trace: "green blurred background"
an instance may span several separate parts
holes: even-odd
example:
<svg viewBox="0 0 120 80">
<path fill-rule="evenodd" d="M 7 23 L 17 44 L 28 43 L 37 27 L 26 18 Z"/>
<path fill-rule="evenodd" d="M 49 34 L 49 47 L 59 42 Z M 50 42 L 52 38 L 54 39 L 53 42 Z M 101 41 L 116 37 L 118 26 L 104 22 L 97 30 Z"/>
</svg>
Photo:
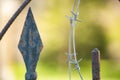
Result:
<svg viewBox="0 0 120 80">
<path fill-rule="evenodd" d="M 67 59 L 67 55 L 65 53 L 69 52 L 68 51 L 68 41 L 69 25 L 70 27 L 69 20 L 64 16 L 67 15 L 71 15 L 70 12 L 72 7 L 73 1 L 74 0 L 32 0 L 31 2 L 22 12 L 11 26 L 11 27 L 0 42 L 0 80 L 24 80 L 24 76 L 25 72 L 26 72 L 24 63 L 21 54 L 17 48 L 21 33 L 25 20 L 29 6 L 32 8 L 33 14 L 43 42 L 44 47 L 41 53 L 38 65 L 37 66 L 38 79 L 36 80 L 69 80 L 68 77 L 68 64 L 66 63 Z M 101 80 L 120 80 L 120 30 L 120 2 L 117 0 L 81 0 L 81 3 L 79 7 L 79 17 L 82 21 L 81 23 L 77 23 L 76 30 L 76 41 L 77 59 L 82 58 L 84 59 L 80 62 L 81 72 L 85 80 L 92 80 L 91 59 L 91 52 L 94 48 L 98 48 L 100 50 L 101 54 Z M 18 8 L 24 1 L 25 0 L 0 0 L 0 31 Z M 77 71 L 72 71 L 72 80 L 80 80 Z"/>
</svg>

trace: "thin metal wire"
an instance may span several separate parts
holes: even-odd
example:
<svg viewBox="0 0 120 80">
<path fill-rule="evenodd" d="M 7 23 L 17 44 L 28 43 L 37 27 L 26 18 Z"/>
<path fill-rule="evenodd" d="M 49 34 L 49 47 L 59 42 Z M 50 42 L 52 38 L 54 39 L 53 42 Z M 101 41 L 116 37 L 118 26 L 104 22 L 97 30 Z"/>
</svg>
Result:
<svg viewBox="0 0 120 80">
<path fill-rule="evenodd" d="M 74 0 L 72 8 L 72 10 L 73 12 L 75 8 L 75 4 L 76 0 Z"/>
<path fill-rule="evenodd" d="M 82 80 L 83 80 L 83 78 L 80 72 L 79 61 L 77 61 L 76 53 L 75 42 L 75 30 L 76 22 L 80 20 L 77 19 L 79 13 L 78 10 L 80 4 L 80 0 L 78 0 L 78 3 L 76 7 L 75 8 L 76 0 L 74 0 L 71 13 L 72 13 L 71 17 L 69 17 L 70 23 L 70 27 L 69 40 L 69 50 L 68 48 L 69 51 L 68 56 L 69 60 L 68 58 L 69 63 L 68 67 L 69 73 L 69 80 L 71 80 L 71 64 L 74 64 L 75 66 L 75 70 L 76 68 L 78 72 L 81 79 Z M 73 50 L 73 55 L 74 59 L 70 56 L 72 56 L 72 52 Z"/>
<path fill-rule="evenodd" d="M 79 8 L 80 2 L 80 0 L 78 0 L 78 4 L 76 8 L 76 15 L 77 13 Z"/>
<path fill-rule="evenodd" d="M 69 40 L 68 48 L 69 46 L 68 51 L 68 68 L 69 76 L 69 80 L 71 80 L 71 65 L 72 53 L 72 48 L 71 41 L 72 37 L 71 36 L 72 32 L 70 31 L 72 31 L 70 27 Z M 70 23 L 72 23 L 72 18 L 70 18 Z M 70 24 L 70 26 L 71 26 L 71 25 Z"/>
<path fill-rule="evenodd" d="M 72 22 L 73 22 L 71 26 L 72 32 L 72 36 L 71 34 L 72 38 L 72 42 L 73 40 L 72 44 L 73 42 L 73 49 L 75 61 L 77 61 L 76 54 L 75 41 L 75 32 L 76 20 L 78 19 L 76 19 L 78 15 L 73 15 L 73 17 L 74 17 Z M 77 10 L 80 4 L 80 0 L 78 2 L 78 4 L 76 8 L 76 13 L 78 13 L 78 10 Z M 74 0 L 74 6 L 75 6 L 75 1 L 77 0 Z M 73 12 L 74 12 L 74 11 L 73 10 Z M 75 7 L 74 7 L 74 8 L 75 8 Z"/>
</svg>

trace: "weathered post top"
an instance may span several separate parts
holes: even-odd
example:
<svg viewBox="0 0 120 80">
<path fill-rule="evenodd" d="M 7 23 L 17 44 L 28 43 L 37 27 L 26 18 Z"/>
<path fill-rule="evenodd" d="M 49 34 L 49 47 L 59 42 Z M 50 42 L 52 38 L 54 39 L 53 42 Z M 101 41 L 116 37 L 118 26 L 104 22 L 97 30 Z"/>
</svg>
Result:
<svg viewBox="0 0 120 80">
<path fill-rule="evenodd" d="M 100 51 L 96 48 L 94 49 L 93 49 L 91 53 L 92 53 L 92 80 L 100 80 Z"/>
<path fill-rule="evenodd" d="M 24 60 L 26 67 L 27 71 L 25 77 L 26 80 L 36 80 L 37 76 L 36 71 L 35 72 L 37 64 L 41 50 L 42 50 L 43 46 L 38 30 L 36 25 L 35 22 L 31 9 L 30 7 L 26 18 L 26 19 L 22 33 L 21 38 L 19 42 L 18 49 L 19 47 L 20 52 L 21 52 L 24 59 Z"/>
</svg>

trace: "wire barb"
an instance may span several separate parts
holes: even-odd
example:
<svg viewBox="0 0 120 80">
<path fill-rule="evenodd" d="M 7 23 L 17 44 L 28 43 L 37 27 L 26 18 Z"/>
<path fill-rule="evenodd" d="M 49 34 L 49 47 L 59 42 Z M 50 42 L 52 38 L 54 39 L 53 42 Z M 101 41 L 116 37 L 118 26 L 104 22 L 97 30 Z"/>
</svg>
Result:
<svg viewBox="0 0 120 80">
<path fill-rule="evenodd" d="M 68 47 L 69 45 L 68 52 L 68 64 L 69 76 L 69 80 L 71 80 L 71 65 L 72 63 L 75 67 L 74 71 L 75 70 L 77 70 L 79 74 L 81 80 L 83 80 L 83 78 L 80 72 L 80 69 L 79 62 L 83 59 L 77 60 L 76 54 L 75 41 L 75 30 L 76 22 L 80 22 L 82 21 L 78 19 L 78 15 L 79 15 L 78 9 L 80 4 L 80 0 L 78 0 L 78 3 L 76 0 L 74 0 L 71 13 L 72 14 L 69 18 L 69 16 L 65 16 L 69 19 L 70 23 L 70 29 L 69 38 L 69 42 Z M 77 6 L 76 3 L 76 1 L 77 2 Z M 71 55 L 72 54 L 74 55 Z"/>
</svg>

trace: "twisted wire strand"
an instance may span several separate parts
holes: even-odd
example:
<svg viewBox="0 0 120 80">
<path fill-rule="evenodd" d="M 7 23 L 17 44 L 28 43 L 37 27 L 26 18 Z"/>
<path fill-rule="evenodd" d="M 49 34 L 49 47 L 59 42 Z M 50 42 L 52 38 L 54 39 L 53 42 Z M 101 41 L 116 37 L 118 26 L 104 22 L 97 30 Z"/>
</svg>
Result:
<svg viewBox="0 0 120 80">
<path fill-rule="evenodd" d="M 68 65 L 69 79 L 70 80 L 71 80 L 71 64 L 74 64 L 76 69 L 77 69 L 78 72 L 81 80 L 83 80 L 83 78 L 80 72 L 79 61 L 77 61 L 76 53 L 75 40 L 75 30 L 76 22 L 78 21 L 77 18 L 79 14 L 78 15 L 79 12 L 78 11 L 80 3 L 80 0 L 78 0 L 78 2 L 76 6 L 75 7 L 76 1 L 77 0 L 74 0 L 72 8 L 72 12 L 71 10 L 72 14 L 71 17 L 68 17 L 70 21 L 70 29 L 69 36 L 68 49 L 69 47 L 68 52 L 68 61 L 69 61 Z"/>
<path fill-rule="evenodd" d="M 76 11 L 75 9 L 75 6 L 76 0 L 74 0 L 74 2 L 72 8 L 72 16 L 69 18 L 70 22 L 70 27 L 69 40 L 69 57 L 71 62 L 70 54 L 71 56 L 72 52 L 72 48 L 73 50 L 74 60 L 73 64 L 74 64 L 78 72 L 81 79 L 82 80 L 83 80 L 82 74 L 80 73 L 80 69 L 79 64 L 77 60 L 76 53 L 75 40 L 75 28 L 78 15 L 79 11 L 78 13 L 78 9 L 80 4 L 80 0 L 78 0 L 78 3 L 76 7 Z M 69 61 L 69 80 L 71 80 L 71 71 L 70 73 L 71 69 L 71 64 Z M 74 12 L 75 12 L 75 13 L 74 14 Z"/>
</svg>

